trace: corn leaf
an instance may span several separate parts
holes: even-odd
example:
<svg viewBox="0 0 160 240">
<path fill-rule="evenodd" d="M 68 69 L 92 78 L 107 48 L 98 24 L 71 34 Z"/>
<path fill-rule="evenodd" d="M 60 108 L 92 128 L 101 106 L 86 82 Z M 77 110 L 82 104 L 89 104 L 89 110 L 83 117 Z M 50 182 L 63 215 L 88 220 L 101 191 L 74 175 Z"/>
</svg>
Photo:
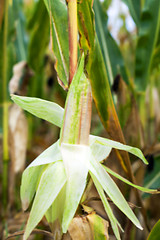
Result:
<svg viewBox="0 0 160 240">
<path fill-rule="evenodd" d="M 59 221 L 57 222 L 61 225 L 60 226 L 62 225 L 62 220 L 64 208 L 64 204 L 66 192 L 66 185 L 64 185 L 64 186 L 61 190 L 51 206 L 50 207 L 45 214 L 46 217 L 48 222 L 49 223 L 52 230 L 52 232 L 56 231 L 55 227 L 54 225 L 55 221 Z"/>
<path fill-rule="evenodd" d="M 160 219 L 154 226 L 151 231 L 147 239 L 148 240 L 156 240 L 160 239 Z"/>
<path fill-rule="evenodd" d="M 32 208 L 30 214 L 25 231 L 24 238 L 24 240 L 26 240 L 32 231 L 42 218 L 57 196 L 64 185 L 66 181 L 66 175 L 62 160 L 57 162 L 49 166 L 48 167 L 44 172 L 41 177 Z"/>
<path fill-rule="evenodd" d="M 57 61 L 55 67 L 58 75 L 59 81 L 59 83 L 65 88 L 69 87 L 68 86 L 69 66 L 69 51 L 68 30 L 68 19 L 67 8 L 65 0 L 61 0 L 61 1 L 57 0 L 51 1 L 53 0 L 44 0 L 45 3 L 50 17 L 50 25 L 52 41 L 52 45 L 53 51 Z"/>
<path fill-rule="evenodd" d="M 160 186 L 160 156 L 156 156 L 158 157 L 154 157 L 154 166 L 152 170 L 153 171 L 148 172 L 148 170 L 145 175 L 144 182 L 144 187 L 147 188 L 158 188 L 159 190 Z M 141 196 L 144 198 L 149 197 L 149 194 L 145 193 Z"/>
<path fill-rule="evenodd" d="M 123 134 L 119 123 L 115 108 L 114 106 L 107 74 L 103 58 L 99 44 L 97 36 L 94 35 L 94 25 L 92 7 L 92 1 L 86 1 L 82 0 L 78 7 L 78 13 L 79 13 L 78 17 L 79 21 L 78 22 L 78 26 L 80 34 L 80 44 L 81 48 L 88 50 L 88 55 L 86 69 L 88 73 L 91 84 L 93 97 L 100 117 L 104 126 L 112 138 L 118 141 L 124 142 Z M 92 48 L 86 47 L 88 42 L 88 35 L 92 40 L 94 37 L 94 45 L 92 45 Z M 85 23 L 84 19 L 89 19 L 90 25 L 83 27 Z M 89 10 L 86 12 L 84 7 L 83 7 L 82 3 L 87 4 Z M 83 17 L 82 19 L 81 14 Z"/>
<path fill-rule="evenodd" d="M 107 158 L 109 155 L 112 149 L 112 147 L 99 144 L 98 142 L 97 144 L 96 138 L 94 138 L 91 134 L 90 136 L 90 140 L 89 138 L 90 145 L 89 143 L 92 154 L 98 162 L 100 162 Z"/>
<path fill-rule="evenodd" d="M 91 173 L 92 178 L 96 187 L 96 189 L 97 189 L 103 204 L 106 212 L 111 223 L 112 228 L 115 235 L 117 239 L 118 240 L 122 239 L 120 237 L 118 226 L 120 226 L 120 225 L 116 218 L 115 217 L 109 204 L 106 197 L 105 196 L 103 189 L 97 180 L 95 176 Z"/>
<path fill-rule="evenodd" d="M 102 4 L 98 1 L 100 0 L 95 0 L 94 3 L 95 17 L 96 31 L 99 41 L 103 56 L 106 69 L 108 74 L 109 82 L 113 84 L 114 78 L 119 74 L 121 75 L 124 81 L 128 84 L 129 82 L 124 62 L 122 55 L 118 46 L 114 39 L 112 37 L 107 27 L 108 17 L 106 13 L 103 9 Z"/>
<path fill-rule="evenodd" d="M 137 45 L 136 49 L 135 70 L 135 86 L 138 91 L 145 91 L 148 81 L 148 74 L 149 74 L 154 50 L 156 42 L 158 37 L 158 33 L 160 25 L 160 2 L 159 0 L 155 0 L 149 1 L 151 0 L 146 0 L 145 3 L 144 8 L 142 12 L 139 30 Z"/>
<path fill-rule="evenodd" d="M 113 171 L 107 167 L 103 165 L 104 169 L 110 174 L 114 176 L 124 182 L 131 186 L 136 188 L 141 191 L 144 192 L 152 194 L 155 194 L 160 193 L 158 190 L 154 189 L 150 189 L 136 185 L 132 183 L 123 177 Z"/>
<path fill-rule="evenodd" d="M 89 172 L 91 172 L 101 185 L 101 186 L 110 198 L 119 209 L 135 224 L 138 228 L 142 230 L 142 228 L 138 220 L 135 215 L 131 209 L 120 191 L 115 183 L 104 169 L 101 165 L 101 164 L 96 161 L 92 155 L 92 160 L 90 161 Z"/>
<path fill-rule="evenodd" d="M 43 100 L 38 98 L 22 97 L 23 96 L 12 95 L 12 100 L 18 105 L 25 110 L 40 118 L 44 119 L 56 125 L 57 126 L 61 127 L 62 125 L 63 116 L 64 112 L 63 108 L 61 108 L 58 104 L 48 101 Z"/>
<path fill-rule="evenodd" d="M 43 87 L 44 63 L 44 57 L 47 47 L 48 47 L 50 38 L 49 37 L 49 18 L 48 13 L 43 0 L 40 0 L 35 3 L 35 7 L 33 13 L 30 18 L 28 25 L 28 30 L 31 36 L 30 35 L 29 41 L 28 52 L 27 61 L 29 65 L 34 72 L 34 74 L 31 81 L 30 80 L 29 88 L 29 92 L 30 96 L 38 96 L 40 97 L 43 91 Z"/>
<path fill-rule="evenodd" d="M 22 178 L 21 188 L 20 190 L 22 205 L 24 210 L 26 210 L 28 207 L 31 201 L 32 200 L 36 190 L 38 181 L 40 177 L 46 166 L 44 166 L 44 165 L 58 161 L 63 159 L 62 158 L 61 154 L 58 150 L 59 141 L 58 141 L 48 148 L 43 152 L 27 167 L 23 173 Z"/>
<path fill-rule="evenodd" d="M 133 0 L 123 0 L 124 4 L 125 2 L 128 7 L 131 15 L 133 19 L 137 26 L 139 26 L 140 22 L 141 8 L 141 0 L 135 0 L 137 1 Z"/>
<path fill-rule="evenodd" d="M 32 32 L 29 44 L 28 55 L 28 62 L 31 68 L 38 74 L 38 70 L 44 65 L 44 57 L 45 51 L 49 42 L 49 17 L 43 0 L 39 0 L 36 4 L 33 14 L 28 24 L 28 29 L 32 31 Z M 38 40 L 41 39 L 41 41 Z M 43 39 L 42 37 L 43 35 Z"/>
<path fill-rule="evenodd" d="M 84 145 L 77 145 L 62 143 L 61 146 L 61 151 L 65 168 L 66 170 L 67 179 L 66 192 L 66 199 L 64 209 L 62 224 L 62 229 L 64 234 L 66 232 L 71 221 L 74 216 L 83 193 L 86 185 L 86 181 L 88 172 L 88 168 L 87 163 L 89 159 L 89 147 Z"/>
<path fill-rule="evenodd" d="M 37 188 L 37 184 L 41 175 L 43 172 L 46 166 L 39 166 L 32 168 L 28 168 L 23 172 L 21 185 L 20 190 L 20 195 L 22 203 L 22 207 L 24 211 L 25 210 L 29 207 L 29 205 L 33 198 L 35 194 Z"/>
<path fill-rule="evenodd" d="M 57 161 L 62 160 L 61 151 L 60 153 L 59 144 L 59 139 L 57 142 L 52 145 L 44 151 L 29 165 L 27 169 L 31 167 L 36 167 L 36 166 L 48 164 L 53 163 Z"/>
<path fill-rule="evenodd" d="M 80 35 L 79 33 L 80 39 L 80 48 L 84 49 L 82 50 L 84 51 L 89 50 L 94 48 L 94 44 L 95 32 L 93 21 L 94 23 L 94 15 L 92 11 L 91 10 L 92 2 L 94 1 L 90 0 L 80 0 L 82 1 L 79 1 L 77 8 L 78 6 L 78 28 Z"/>
<path fill-rule="evenodd" d="M 131 153 L 139 158 L 146 164 L 148 164 L 148 163 L 140 149 L 126 145 L 122 144 L 123 143 L 118 142 L 108 139 L 104 138 L 91 135 L 90 134 L 90 138 L 94 138 L 95 139 L 97 143 L 107 146 L 118 149 L 119 150 L 123 150 L 128 152 Z"/>
</svg>

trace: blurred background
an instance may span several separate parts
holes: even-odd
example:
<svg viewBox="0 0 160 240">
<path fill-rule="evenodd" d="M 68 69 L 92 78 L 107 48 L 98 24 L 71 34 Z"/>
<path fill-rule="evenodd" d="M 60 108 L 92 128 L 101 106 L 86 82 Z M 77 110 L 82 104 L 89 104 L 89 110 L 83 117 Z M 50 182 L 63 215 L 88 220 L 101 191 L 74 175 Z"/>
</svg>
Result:
<svg viewBox="0 0 160 240">
<path fill-rule="evenodd" d="M 64 107 L 66 91 L 59 85 L 55 68 L 55 56 L 51 49 L 50 38 L 50 26 L 49 17 L 43 0 L 0 0 L 0 200 L 0 238 L 4 239 L 10 234 L 24 229 L 30 211 L 22 212 L 19 192 L 22 172 L 38 155 L 59 138 L 59 128 L 22 110 L 10 100 L 10 94 L 15 94 L 40 98 L 55 102 Z M 156 22 L 150 22 L 149 15 L 145 15 L 145 0 L 138 0 L 132 7 L 127 0 L 95 0 L 94 6 L 96 30 L 105 62 L 110 61 L 112 76 L 110 80 L 110 86 L 120 122 L 127 144 L 138 147 L 142 150 L 149 162 L 147 167 L 135 158 L 131 157 L 133 171 L 138 184 L 150 188 L 160 188 L 160 182 L 160 31 L 159 24 L 156 31 L 148 33 L 149 45 L 144 48 L 142 44 L 145 38 L 140 39 L 147 28 L 147 21 L 152 30 Z M 145 206 L 150 228 L 160 219 L 160 195 L 141 194 Z M 100 136 L 108 136 L 100 120 L 93 102 L 91 133 Z M 141 233 L 127 222 L 129 231 L 124 235 L 124 239 L 146 239 L 147 230 Z M 107 165 L 120 174 L 124 174 L 113 152 L 106 161 Z M 116 180 L 123 193 L 128 201 L 135 202 L 134 194 L 123 184 Z M 101 216 L 107 218 L 101 205 L 93 201 L 92 205 Z M 50 230 L 44 218 L 39 224 L 39 228 Z M 135 91 L 127 83 L 128 81 L 140 87 L 142 77 L 144 84 Z M 33 235 L 28 239 L 48 239 L 47 237 L 39 235 Z M 117 211 L 117 217 L 124 226 L 124 216 Z M 142 61 L 144 66 L 143 75 L 139 73 L 139 67 Z M 112 232 L 110 232 L 111 239 L 115 239 Z M 143 22 L 144 15 L 148 20 Z M 20 236 L 13 239 L 22 239 Z M 140 81 L 138 75 L 142 76 Z M 140 214 L 139 218 L 143 221 Z M 142 98 L 140 92 L 143 92 Z"/>
</svg>

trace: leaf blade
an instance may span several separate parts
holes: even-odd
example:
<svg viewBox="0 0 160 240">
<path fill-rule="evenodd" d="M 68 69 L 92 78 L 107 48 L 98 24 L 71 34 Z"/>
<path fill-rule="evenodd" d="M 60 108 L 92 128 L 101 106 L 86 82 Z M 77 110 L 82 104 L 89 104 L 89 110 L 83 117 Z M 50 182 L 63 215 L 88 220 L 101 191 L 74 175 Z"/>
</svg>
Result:
<svg viewBox="0 0 160 240">
<path fill-rule="evenodd" d="M 140 149 L 123 144 L 119 142 L 114 141 L 109 139 L 104 138 L 91 135 L 90 134 L 90 138 L 93 138 L 97 140 L 97 143 L 104 145 L 109 146 L 113 148 L 115 148 L 119 150 L 123 150 L 133 154 L 139 158 L 146 164 L 148 164 L 148 163 Z"/>
<path fill-rule="evenodd" d="M 117 220 L 114 216 L 111 208 L 110 207 L 108 202 L 105 196 L 103 189 L 99 183 L 98 182 L 95 176 L 91 173 L 90 173 L 94 182 L 94 183 L 96 187 L 96 189 L 97 189 L 103 204 L 106 212 L 108 216 L 112 226 L 113 231 L 117 239 L 120 240 L 120 236 L 119 232 L 117 224 L 118 225 L 120 225 Z"/>
<path fill-rule="evenodd" d="M 154 194 L 155 194 L 159 193 L 158 190 L 154 189 L 150 189 L 143 187 L 137 185 L 132 183 L 123 177 L 113 171 L 107 167 L 103 165 L 104 169 L 109 173 L 117 178 L 122 181 L 133 187 L 134 187 L 143 192 Z"/>
<path fill-rule="evenodd" d="M 62 125 L 63 116 L 64 112 L 63 108 L 58 105 L 58 104 L 48 101 L 37 98 L 25 97 L 15 95 L 11 95 L 12 100 L 18 105 L 25 110 L 29 112 L 38 117 L 48 121 L 56 125 L 56 126 L 61 127 Z"/>
<path fill-rule="evenodd" d="M 158 240 L 160 237 L 160 230 L 159 232 L 160 226 L 160 219 L 154 226 L 151 231 L 147 239 L 148 240 Z"/>
<path fill-rule="evenodd" d="M 44 151 L 27 167 L 23 173 L 22 178 L 21 186 L 20 190 L 20 194 L 23 208 L 25 210 L 27 209 L 36 191 L 38 181 L 42 173 L 45 169 L 47 164 L 53 163 L 57 161 L 62 160 L 62 157 L 59 148 L 59 141 L 58 141 L 52 145 Z"/>
<path fill-rule="evenodd" d="M 57 62 L 55 66 L 58 76 L 60 84 L 65 88 L 68 88 L 69 67 L 69 50 L 68 29 L 68 19 L 67 8 L 65 0 L 54 0 L 54 2 L 50 0 L 44 0 L 45 3 L 50 17 L 50 27 L 52 39 L 52 45 L 53 51 L 56 57 Z"/>
<path fill-rule="evenodd" d="M 24 240 L 26 240 L 32 231 L 42 218 L 45 214 L 47 210 L 51 205 L 64 185 L 66 181 L 65 169 L 64 168 L 62 161 L 60 161 L 55 163 L 51 166 L 49 166 L 43 174 L 40 181 L 35 198 L 30 214 L 25 231 L 24 238 Z"/>
<path fill-rule="evenodd" d="M 114 39 L 112 37 L 107 27 L 108 17 L 106 13 L 103 9 L 102 4 L 98 1 L 100 0 L 95 0 L 94 3 L 95 17 L 96 31 L 99 41 L 104 60 L 106 61 L 104 61 L 108 75 L 110 84 L 113 84 L 115 77 L 119 74 L 121 75 L 126 84 L 129 84 L 129 82 L 126 69 L 122 55 L 118 46 Z"/>
<path fill-rule="evenodd" d="M 89 172 L 90 172 L 96 177 L 98 181 L 101 185 L 105 191 L 118 208 L 135 224 L 138 228 L 142 230 L 143 229 L 140 224 L 138 220 L 135 215 L 131 209 L 120 191 L 115 183 L 110 177 L 106 171 L 105 173 L 105 171 L 101 165 L 101 164 L 96 161 L 92 155 L 92 159 L 90 162 Z"/>
<path fill-rule="evenodd" d="M 146 0 L 143 11 L 142 12 L 139 30 L 137 45 L 136 49 L 135 68 L 135 86 L 138 91 L 145 91 L 145 90 L 147 86 L 151 63 L 152 61 L 153 53 L 156 43 L 157 37 L 158 39 L 158 34 L 160 23 L 160 1 L 158 0 L 151 0 L 153 1 Z"/>
</svg>

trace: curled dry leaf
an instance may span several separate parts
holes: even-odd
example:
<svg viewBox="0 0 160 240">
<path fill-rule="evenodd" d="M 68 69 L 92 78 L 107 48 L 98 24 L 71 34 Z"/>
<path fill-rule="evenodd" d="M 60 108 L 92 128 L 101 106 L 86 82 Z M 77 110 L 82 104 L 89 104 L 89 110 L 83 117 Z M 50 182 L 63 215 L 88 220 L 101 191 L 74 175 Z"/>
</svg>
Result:
<svg viewBox="0 0 160 240">
<path fill-rule="evenodd" d="M 14 194 L 15 176 L 18 172 L 22 172 L 24 170 L 26 157 L 27 145 L 27 141 L 28 125 L 27 120 L 22 109 L 14 103 L 9 109 L 9 149 L 11 161 L 10 175 L 9 194 L 9 199 L 10 205 L 12 205 L 14 201 Z M 16 93 L 25 95 L 26 93 L 28 83 L 29 79 L 33 74 L 33 73 L 26 63 L 26 61 L 22 61 L 13 66 L 13 76 L 10 81 L 9 84 L 9 91 L 12 95 L 12 93 Z"/>
<path fill-rule="evenodd" d="M 20 107 L 15 104 L 14 104 L 10 107 L 9 112 L 9 148 L 11 163 L 9 185 L 9 199 L 10 205 L 12 205 L 14 201 L 14 192 L 15 186 L 14 188 L 15 182 L 15 176 L 18 172 L 22 172 L 24 170 L 26 158 L 27 144 L 27 143 L 28 123 L 23 111 Z"/>
<path fill-rule="evenodd" d="M 13 75 L 9 83 L 9 90 L 10 94 L 18 93 L 20 95 L 25 95 L 26 93 L 26 88 L 28 84 L 29 78 L 33 76 L 34 73 L 33 72 L 29 67 L 26 61 L 21 61 L 14 65 L 13 70 Z"/>
<path fill-rule="evenodd" d="M 12 164 L 12 168 L 15 173 L 17 173 L 23 171 L 25 166 L 26 153 L 27 147 L 27 141 L 28 125 L 27 120 L 22 109 L 18 106 L 15 104 L 14 104 L 10 107 L 9 112 L 9 143 L 10 155 Z"/>
<path fill-rule="evenodd" d="M 107 221 L 103 219 L 94 212 L 91 212 L 91 213 L 85 216 L 81 216 L 83 217 L 78 216 L 74 218 L 73 219 L 69 227 L 68 231 L 71 238 L 70 239 L 79 240 L 89 240 L 100 239 L 105 240 L 109 239 L 108 234 L 108 225 L 109 225 Z M 68 236 L 64 237 L 65 240 L 69 239 L 69 238 L 66 237 Z"/>
</svg>

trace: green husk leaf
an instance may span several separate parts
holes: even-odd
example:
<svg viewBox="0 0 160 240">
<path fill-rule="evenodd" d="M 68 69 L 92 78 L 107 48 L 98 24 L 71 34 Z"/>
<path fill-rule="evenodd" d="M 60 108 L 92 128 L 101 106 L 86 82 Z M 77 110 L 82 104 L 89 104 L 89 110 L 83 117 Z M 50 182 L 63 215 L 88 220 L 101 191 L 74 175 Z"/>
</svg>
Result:
<svg viewBox="0 0 160 240">
<path fill-rule="evenodd" d="M 115 235 L 117 239 L 118 240 L 122 239 L 120 237 L 118 226 L 121 227 L 119 223 L 115 217 L 109 204 L 106 197 L 105 196 L 103 189 L 97 180 L 95 176 L 91 173 L 90 173 L 96 187 L 96 189 L 97 189 L 103 204 L 106 212 L 108 216 L 111 223 L 112 228 Z"/>
<path fill-rule="evenodd" d="M 88 172 L 88 168 L 87 163 L 89 159 L 89 155 L 90 151 L 88 146 L 82 145 L 68 144 L 62 143 L 61 146 L 61 151 L 65 168 L 66 170 L 67 177 L 66 194 L 66 199 L 64 209 L 62 224 L 62 227 L 63 233 L 67 233 L 66 232 L 71 221 L 74 216 L 83 193 L 86 185 L 86 181 Z"/>
<path fill-rule="evenodd" d="M 62 221 L 64 208 L 64 203 L 66 192 L 66 184 L 65 184 L 54 201 L 53 203 L 47 211 L 45 215 L 50 226 L 53 232 L 56 231 L 54 224 L 57 220 L 60 226 L 62 225 Z"/>
<path fill-rule="evenodd" d="M 110 198 L 119 209 L 135 224 L 138 228 L 142 230 L 143 229 L 140 224 L 138 220 L 125 199 L 115 183 L 109 175 L 104 169 L 101 164 L 96 161 L 92 155 L 92 157 L 90 161 L 89 172 L 94 175 L 96 179 L 97 179 L 101 186 L 108 195 Z"/>
<path fill-rule="evenodd" d="M 29 205 L 33 198 L 37 188 L 37 184 L 41 175 L 45 169 L 47 167 L 43 165 L 35 167 L 31 168 L 24 169 L 26 170 L 23 172 L 21 185 L 20 190 L 20 195 L 22 203 L 22 207 L 24 211 L 28 208 Z"/>
<path fill-rule="evenodd" d="M 36 166 L 48 164 L 53 163 L 57 161 L 62 160 L 62 157 L 59 146 L 59 139 L 58 141 L 54 143 L 54 144 L 49 147 L 44 151 L 29 165 L 27 169 L 31 167 L 35 167 Z"/>
<path fill-rule="evenodd" d="M 100 143 L 97 143 L 96 139 L 90 135 L 89 143 L 92 154 L 98 162 L 101 162 L 108 157 L 112 149 L 112 147 L 99 144 Z"/>
<path fill-rule="evenodd" d="M 12 100 L 18 105 L 25 110 L 29 112 L 38 117 L 48 121 L 54 124 L 59 127 L 63 126 L 62 125 L 63 116 L 64 112 L 63 108 L 58 105 L 58 104 L 48 101 L 37 98 L 28 97 L 24 97 L 15 95 L 11 95 Z"/>
<path fill-rule="evenodd" d="M 132 183 L 123 177 L 113 171 L 107 167 L 103 165 L 104 169 L 110 174 L 114 176 L 127 184 L 131 186 L 136 188 L 141 191 L 144 192 L 152 194 L 155 194 L 160 193 L 158 190 L 154 189 L 150 189 L 143 187 L 137 185 Z"/>
<path fill-rule="evenodd" d="M 46 166 L 42 166 L 44 165 L 55 162 L 63 159 L 62 158 L 59 148 L 59 141 L 58 141 L 52 145 L 44 151 L 27 167 L 23 173 L 22 177 L 22 181 L 20 191 L 21 199 L 23 208 L 25 211 L 28 207 L 36 191 L 37 185 L 37 183 L 42 173 Z"/>
<path fill-rule="evenodd" d="M 90 125 L 91 113 L 91 91 L 90 84 L 84 73 L 84 55 L 82 55 L 78 68 L 72 80 L 67 97 L 65 107 L 65 112 L 64 116 L 63 127 L 61 130 L 61 134 L 60 141 L 63 142 L 73 144 L 88 144 L 89 138 Z"/>
<path fill-rule="evenodd" d="M 29 236 L 32 231 L 42 218 L 57 196 L 66 182 L 66 176 L 64 166 L 62 161 L 60 161 L 48 166 L 48 167 L 44 172 L 41 177 L 32 208 L 30 214 L 25 231 L 24 238 L 24 240 L 26 240 Z"/>
<path fill-rule="evenodd" d="M 127 151 L 127 152 L 131 153 L 139 158 L 146 164 L 148 164 L 148 163 L 140 149 L 126 145 L 122 144 L 123 143 L 118 142 L 108 139 L 104 138 L 91 135 L 90 134 L 90 138 L 94 138 L 96 141 L 98 143 L 102 145 L 108 146 L 114 148 L 121 150 Z"/>
</svg>

